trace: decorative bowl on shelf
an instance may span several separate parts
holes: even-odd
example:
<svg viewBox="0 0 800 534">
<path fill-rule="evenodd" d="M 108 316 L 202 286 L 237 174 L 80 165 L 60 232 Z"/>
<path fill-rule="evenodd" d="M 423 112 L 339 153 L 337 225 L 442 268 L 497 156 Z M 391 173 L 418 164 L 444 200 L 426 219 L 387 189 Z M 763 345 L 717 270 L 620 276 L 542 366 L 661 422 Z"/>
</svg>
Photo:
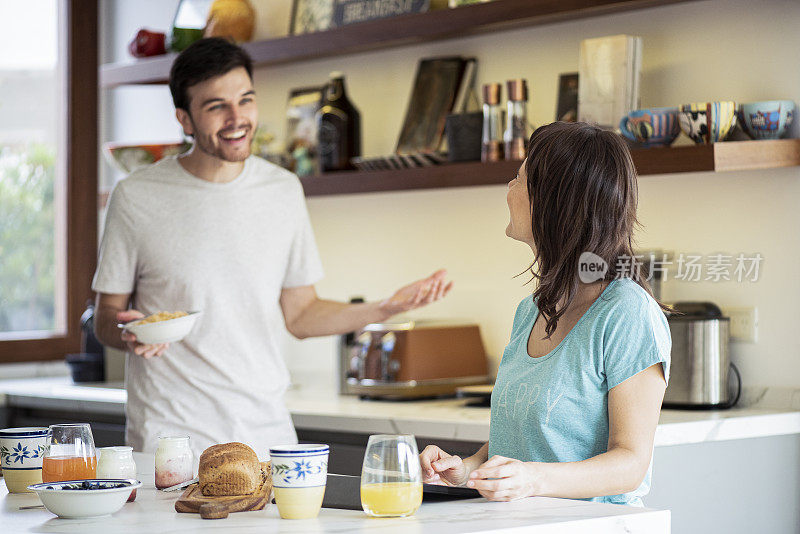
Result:
<svg viewBox="0 0 800 534">
<path fill-rule="evenodd" d="M 737 123 L 736 103 L 732 101 L 718 101 L 710 102 L 693 103 L 680 106 L 678 116 L 681 130 L 697 144 L 709 144 L 725 140 L 733 130 Z"/>
<path fill-rule="evenodd" d="M 662 108 L 646 108 L 629 112 L 620 122 L 620 130 L 622 135 L 639 146 L 644 147 L 669 146 L 681 132 L 678 120 L 678 107 L 664 107 Z"/>
<path fill-rule="evenodd" d="M 739 105 L 739 120 L 743 130 L 752 138 L 756 140 L 767 139 L 778 139 L 784 136 L 793 121 L 795 103 L 790 100 L 774 100 L 745 103 Z"/>
<path fill-rule="evenodd" d="M 141 167 L 151 164 L 167 156 L 177 155 L 186 152 L 192 145 L 186 142 L 172 142 L 170 143 L 148 144 L 138 144 L 104 143 L 104 151 L 108 161 L 123 172 L 130 173 Z"/>
</svg>

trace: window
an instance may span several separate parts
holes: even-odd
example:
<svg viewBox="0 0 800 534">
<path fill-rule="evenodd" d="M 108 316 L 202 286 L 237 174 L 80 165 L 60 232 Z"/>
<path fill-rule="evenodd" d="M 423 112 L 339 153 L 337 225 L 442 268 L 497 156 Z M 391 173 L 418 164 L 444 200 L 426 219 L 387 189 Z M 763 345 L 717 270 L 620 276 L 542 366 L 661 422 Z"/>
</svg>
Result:
<svg viewBox="0 0 800 534">
<path fill-rule="evenodd" d="M 79 319 L 86 300 L 92 296 L 89 287 L 96 256 L 97 109 L 97 2 L 74 0 L 0 0 L 0 21 L 4 21 L 0 39 L 0 362 L 60 359 L 68 352 L 77 352 L 80 347 Z"/>
</svg>

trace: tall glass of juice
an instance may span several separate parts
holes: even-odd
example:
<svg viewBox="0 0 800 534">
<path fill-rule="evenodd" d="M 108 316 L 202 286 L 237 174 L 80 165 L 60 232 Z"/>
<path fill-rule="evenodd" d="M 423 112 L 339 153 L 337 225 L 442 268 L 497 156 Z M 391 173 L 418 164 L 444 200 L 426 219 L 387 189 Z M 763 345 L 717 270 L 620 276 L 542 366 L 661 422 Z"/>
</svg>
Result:
<svg viewBox="0 0 800 534">
<path fill-rule="evenodd" d="M 422 503 L 422 490 L 421 473 L 416 442 L 413 435 L 373 435 L 369 438 L 362 469 L 360 492 L 363 510 L 369 515 L 376 517 L 400 517 L 413 515 Z"/>
<path fill-rule="evenodd" d="M 47 448 L 42 461 L 42 482 L 50 482 L 91 479 L 96 478 L 97 457 L 91 429 L 89 423 L 78 423 L 76 424 L 65 424 L 51 425 L 48 430 L 46 446 Z"/>
</svg>

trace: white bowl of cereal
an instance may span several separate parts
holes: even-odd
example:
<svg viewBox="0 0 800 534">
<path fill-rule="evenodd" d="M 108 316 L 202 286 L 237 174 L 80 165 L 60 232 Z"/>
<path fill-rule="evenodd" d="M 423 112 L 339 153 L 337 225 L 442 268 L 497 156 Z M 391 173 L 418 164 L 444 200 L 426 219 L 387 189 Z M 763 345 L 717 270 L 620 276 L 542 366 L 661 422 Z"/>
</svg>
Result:
<svg viewBox="0 0 800 534">
<path fill-rule="evenodd" d="M 171 312 L 161 311 L 137 320 L 117 325 L 121 328 L 135 335 L 139 343 L 152 344 L 176 342 L 182 340 L 192 329 L 201 312 L 197 311 L 191 312 Z"/>
</svg>

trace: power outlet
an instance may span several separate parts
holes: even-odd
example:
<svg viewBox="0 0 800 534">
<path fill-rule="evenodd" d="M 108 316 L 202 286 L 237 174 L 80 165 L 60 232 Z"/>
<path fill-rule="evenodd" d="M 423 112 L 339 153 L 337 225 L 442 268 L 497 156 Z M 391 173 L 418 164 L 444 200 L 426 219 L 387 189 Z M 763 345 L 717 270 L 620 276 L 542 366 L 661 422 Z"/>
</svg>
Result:
<svg viewBox="0 0 800 534">
<path fill-rule="evenodd" d="M 757 308 L 751 307 L 737 307 L 733 308 L 726 308 L 723 313 L 730 318 L 730 336 L 732 341 L 746 342 L 753 343 L 757 342 L 758 319 Z"/>
</svg>

